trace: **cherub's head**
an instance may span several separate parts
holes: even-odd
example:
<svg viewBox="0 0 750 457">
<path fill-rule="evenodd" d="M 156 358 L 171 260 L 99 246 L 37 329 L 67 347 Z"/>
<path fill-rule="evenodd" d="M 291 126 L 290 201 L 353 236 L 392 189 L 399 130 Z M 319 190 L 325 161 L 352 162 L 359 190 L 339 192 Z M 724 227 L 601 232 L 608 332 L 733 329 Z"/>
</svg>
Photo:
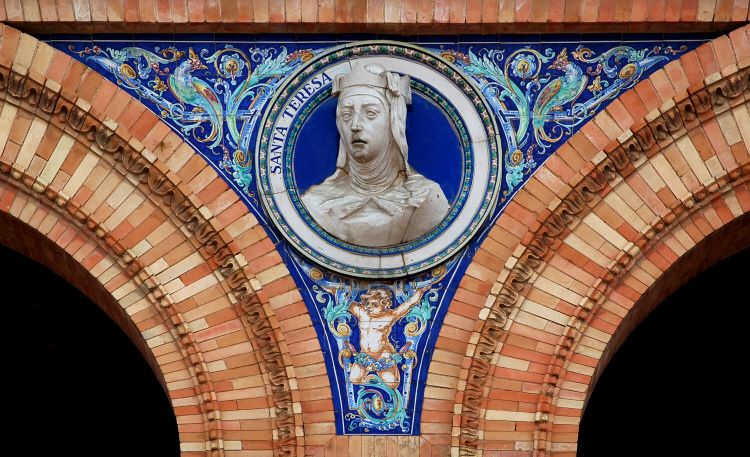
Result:
<svg viewBox="0 0 750 457">
<path fill-rule="evenodd" d="M 379 316 L 384 314 L 389 311 L 392 305 L 391 294 L 389 290 L 384 288 L 376 288 L 374 289 L 370 289 L 361 296 L 361 302 L 366 313 L 370 316 Z"/>
<path fill-rule="evenodd" d="M 389 189 L 396 178 L 402 173 L 407 175 L 412 172 L 408 164 L 408 147 L 405 130 L 406 124 L 407 105 L 411 103 L 410 76 L 388 71 L 377 63 L 364 64 L 355 61 L 351 71 L 347 74 L 335 76 L 332 87 L 332 94 L 339 96 L 336 111 L 336 124 L 340 135 L 339 150 L 336 167 L 348 173 L 350 183 L 354 190 L 365 195 L 378 195 Z"/>
</svg>

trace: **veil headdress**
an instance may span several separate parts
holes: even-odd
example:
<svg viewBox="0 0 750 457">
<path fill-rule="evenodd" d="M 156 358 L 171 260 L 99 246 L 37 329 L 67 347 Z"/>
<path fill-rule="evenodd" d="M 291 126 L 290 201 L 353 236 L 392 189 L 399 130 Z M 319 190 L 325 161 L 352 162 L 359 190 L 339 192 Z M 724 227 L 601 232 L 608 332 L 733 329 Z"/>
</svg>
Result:
<svg viewBox="0 0 750 457">
<path fill-rule="evenodd" d="M 371 195 L 380 193 L 388 189 L 402 171 L 407 177 L 412 171 L 408 163 L 408 147 L 405 134 L 406 112 L 406 105 L 411 103 L 410 79 L 408 75 L 402 76 L 385 70 L 381 65 L 374 63 L 363 65 L 355 62 L 351 71 L 345 75 L 337 75 L 332 84 L 332 95 L 338 95 L 340 100 L 354 94 L 371 95 L 379 99 L 389 112 L 390 140 L 385 152 L 379 157 L 365 164 L 348 160 L 347 149 L 342 137 L 340 141 L 336 166 L 349 174 L 351 184 L 354 190 L 361 194 Z"/>
</svg>

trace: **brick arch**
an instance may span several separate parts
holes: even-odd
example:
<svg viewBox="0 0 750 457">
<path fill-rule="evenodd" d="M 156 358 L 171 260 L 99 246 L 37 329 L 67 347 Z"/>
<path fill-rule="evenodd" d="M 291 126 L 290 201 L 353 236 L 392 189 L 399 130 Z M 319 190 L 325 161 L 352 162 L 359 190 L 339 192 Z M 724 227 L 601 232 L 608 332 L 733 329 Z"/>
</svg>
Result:
<svg viewBox="0 0 750 457">
<path fill-rule="evenodd" d="M 180 424 L 178 428 L 182 455 L 206 455 L 190 451 L 210 440 L 210 429 L 216 429 L 201 398 L 201 390 L 214 391 L 210 381 L 200 379 L 203 362 L 191 360 L 191 356 L 202 356 L 193 349 L 194 342 L 185 330 L 184 323 L 172 308 L 156 297 L 163 288 L 154 278 L 142 274 L 133 276 L 126 256 L 117 254 L 107 243 L 107 233 L 88 229 L 92 218 L 74 217 L 67 212 L 68 201 L 48 195 L 41 195 L 25 185 L 23 181 L 32 182 L 27 175 L 16 174 L 19 179 L 4 174 L 0 180 L 0 196 L 3 202 L 0 212 L 0 222 L 3 228 L 0 243 L 23 254 L 50 269 L 81 291 L 107 314 L 134 343 L 148 363 L 174 406 L 175 415 Z"/>
<path fill-rule="evenodd" d="M 558 356 L 556 374 L 548 379 L 542 387 L 542 392 L 550 392 L 549 399 L 538 405 L 537 455 L 575 455 L 579 421 L 600 375 L 621 345 L 643 319 L 664 300 L 699 273 L 721 260 L 750 246 L 750 169 L 736 182 L 712 183 L 712 190 L 683 216 L 667 226 L 631 260 L 620 259 L 605 293 L 585 297 L 590 303 L 587 316 L 577 316 L 580 328 L 566 337 L 565 350 L 570 354 L 565 357 Z M 637 288 L 641 288 L 646 291 L 639 297 Z"/>
<path fill-rule="evenodd" d="M 463 414 L 460 425 L 453 428 L 462 454 L 473 455 L 478 449 L 516 452 L 520 455 L 574 454 L 578 420 L 597 359 L 592 348 L 575 352 L 584 331 L 614 333 L 622 317 L 597 306 L 604 301 L 617 302 L 619 278 L 627 274 L 634 260 L 661 256 L 663 233 L 691 218 L 707 218 L 701 211 L 713 212 L 712 222 L 702 227 L 710 232 L 750 210 L 745 198 L 750 164 L 748 152 L 748 68 L 749 48 L 746 26 L 704 46 L 651 76 L 589 123 L 537 172 L 504 212 L 483 248 L 487 258 L 476 261 L 475 271 L 490 277 L 493 267 L 502 267 L 481 312 L 466 352 L 472 362 L 461 374 L 456 409 Z M 628 298 L 635 302 L 644 289 L 630 289 Z M 714 205 L 723 206 L 719 219 Z M 671 255 L 678 259 L 686 250 Z M 569 412 L 577 406 L 578 416 Z"/>
<path fill-rule="evenodd" d="M 581 417 L 585 401 L 590 395 L 595 382 L 593 371 L 601 372 L 616 349 L 614 343 L 610 345 L 610 333 L 618 334 L 617 342 L 627 337 L 634 327 L 621 328 L 623 320 L 630 321 L 646 312 L 645 301 L 654 307 L 668 296 L 666 289 L 650 290 L 659 281 L 670 289 L 686 283 L 689 277 L 680 277 L 678 272 L 687 265 L 697 272 L 723 257 L 735 253 L 737 249 L 750 246 L 750 238 L 742 230 L 747 228 L 750 204 L 740 204 L 737 198 L 747 193 L 748 173 L 750 166 L 734 179 L 714 180 L 683 202 L 670 208 L 679 215 L 675 218 L 657 219 L 634 244 L 620 253 L 582 298 L 578 307 L 567 323 L 553 352 L 553 359 L 547 367 L 535 413 L 534 449 L 538 455 L 564 455 L 566 451 L 574 452 L 577 439 L 577 422 Z M 723 242 L 713 235 L 727 229 Z M 606 345 L 599 355 L 599 342 Z M 638 295 L 650 292 L 648 300 Z M 713 257 L 706 254 L 708 250 L 714 248 Z M 672 266 L 679 262 L 682 268 Z"/>
<path fill-rule="evenodd" d="M 746 179 L 743 185 L 723 189 L 707 197 L 699 211 L 678 222 L 673 229 L 663 234 L 656 245 L 649 251 L 672 253 L 683 250 L 691 255 L 682 255 L 656 278 L 646 271 L 657 272 L 646 255 L 642 256 L 627 269 L 617 282 L 624 285 L 634 281 L 649 287 L 632 306 L 608 342 L 592 376 L 588 399 L 602 373 L 624 342 L 643 320 L 666 299 L 705 270 L 750 246 L 750 217 L 748 213 L 750 190 Z M 608 311 L 602 303 L 594 313 L 594 318 L 603 318 Z M 707 223 L 714 230 L 709 234 L 704 233 Z M 579 341 L 574 353 L 584 352 Z M 582 332 L 582 338 L 591 336 L 588 328 Z M 622 296 L 625 304 L 630 303 L 627 297 Z"/>
<path fill-rule="evenodd" d="M 127 304 L 141 306 L 150 299 L 143 293 L 143 284 L 128 278 L 125 262 L 118 262 L 118 257 L 105 248 L 107 244 L 90 231 L 81 229 L 67 212 L 45 197 L 40 198 L 18 181 L 3 179 L 0 183 L 0 197 L 2 204 L 0 211 L 0 244 L 22 254 L 52 271 L 74 286 L 95 303 L 128 335 L 151 368 L 163 388 L 167 393 L 167 381 L 147 343 L 141 336 L 139 329 L 123 307 L 112 297 L 115 289 L 121 289 L 123 294 L 128 295 Z M 158 315 L 160 326 L 165 324 L 164 316 Z M 168 345 L 177 344 L 176 338 L 167 340 Z M 106 272 L 106 276 L 100 282 L 95 279 Z M 167 332 L 166 337 L 173 336 Z"/>
<path fill-rule="evenodd" d="M 82 268 L 98 273 L 90 288 L 104 287 L 138 329 L 135 345 L 148 348 L 169 394 L 177 418 L 183 455 L 218 455 L 251 449 L 293 455 L 297 452 L 295 419 L 294 375 L 269 302 L 263 298 L 273 284 L 264 283 L 263 261 L 245 257 L 264 238 L 258 236 L 259 228 L 216 173 L 144 107 L 97 74 L 33 38 L 3 25 L 0 32 L 0 182 L 3 187 L 4 211 L 35 229 L 54 221 L 54 229 L 39 231 L 78 261 L 93 263 L 95 254 L 102 257 L 93 265 L 81 262 Z M 88 254 L 73 250 L 80 242 L 95 248 Z"/>
</svg>

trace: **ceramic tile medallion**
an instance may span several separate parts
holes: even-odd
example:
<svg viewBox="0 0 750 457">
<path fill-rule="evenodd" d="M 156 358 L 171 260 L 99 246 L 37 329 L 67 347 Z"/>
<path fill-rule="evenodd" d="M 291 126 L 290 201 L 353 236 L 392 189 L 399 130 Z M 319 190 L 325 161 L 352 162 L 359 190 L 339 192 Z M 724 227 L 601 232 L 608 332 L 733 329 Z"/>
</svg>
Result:
<svg viewBox="0 0 750 457">
<path fill-rule="evenodd" d="M 240 197 L 265 229 L 300 289 L 321 345 L 339 434 L 418 435 L 424 390 L 430 361 L 446 311 L 474 254 L 513 195 L 557 148 L 610 102 L 660 68 L 711 37 L 565 37 L 549 42 L 513 37 L 424 37 L 405 42 L 372 38 L 351 42 L 334 37 L 180 35 L 149 37 L 49 37 L 48 42 L 100 72 L 152 109 L 204 158 Z"/>
<path fill-rule="evenodd" d="M 262 124 L 256 152 L 257 173 L 261 199 L 273 222 L 289 243 L 309 259 L 334 272 L 365 278 L 392 278 L 425 271 L 450 258 L 472 238 L 492 210 L 499 190 L 501 159 L 495 123 L 488 104 L 477 87 L 449 61 L 407 44 L 374 41 L 341 46 L 311 59 L 280 86 Z"/>
</svg>

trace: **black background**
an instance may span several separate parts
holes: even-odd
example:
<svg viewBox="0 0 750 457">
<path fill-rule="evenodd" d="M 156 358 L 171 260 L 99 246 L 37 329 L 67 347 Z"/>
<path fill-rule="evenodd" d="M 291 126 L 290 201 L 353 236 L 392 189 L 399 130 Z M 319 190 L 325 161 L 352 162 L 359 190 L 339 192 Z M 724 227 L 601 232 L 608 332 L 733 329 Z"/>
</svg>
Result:
<svg viewBox="0 0 750 457">
<path fill-rule="evenodd" d="M 0 275 L 2 322 L 0 337 L 3 358 L 2 375 L 4 405 L 2 456 L 39 456 L 66 455 L 85 456 L 179 456 L 179 442 L 175 417 L 165 393 L 151 369 L 126 335 L 95 305 L 70 285 L 47 269 L 0 245 Z"/>
<path fill-rule="evenodd" d="M 750 364 L 750 248 L 704 272 L 663 302 L 631 335 L 612 359 L 595 388 L 583 416 L 579 436 L 579 457 L 615 456 L 747 455 L 746 445 L 750 410 L 748 395 L 749 380 L 743 373 Z"/>
</svg>

